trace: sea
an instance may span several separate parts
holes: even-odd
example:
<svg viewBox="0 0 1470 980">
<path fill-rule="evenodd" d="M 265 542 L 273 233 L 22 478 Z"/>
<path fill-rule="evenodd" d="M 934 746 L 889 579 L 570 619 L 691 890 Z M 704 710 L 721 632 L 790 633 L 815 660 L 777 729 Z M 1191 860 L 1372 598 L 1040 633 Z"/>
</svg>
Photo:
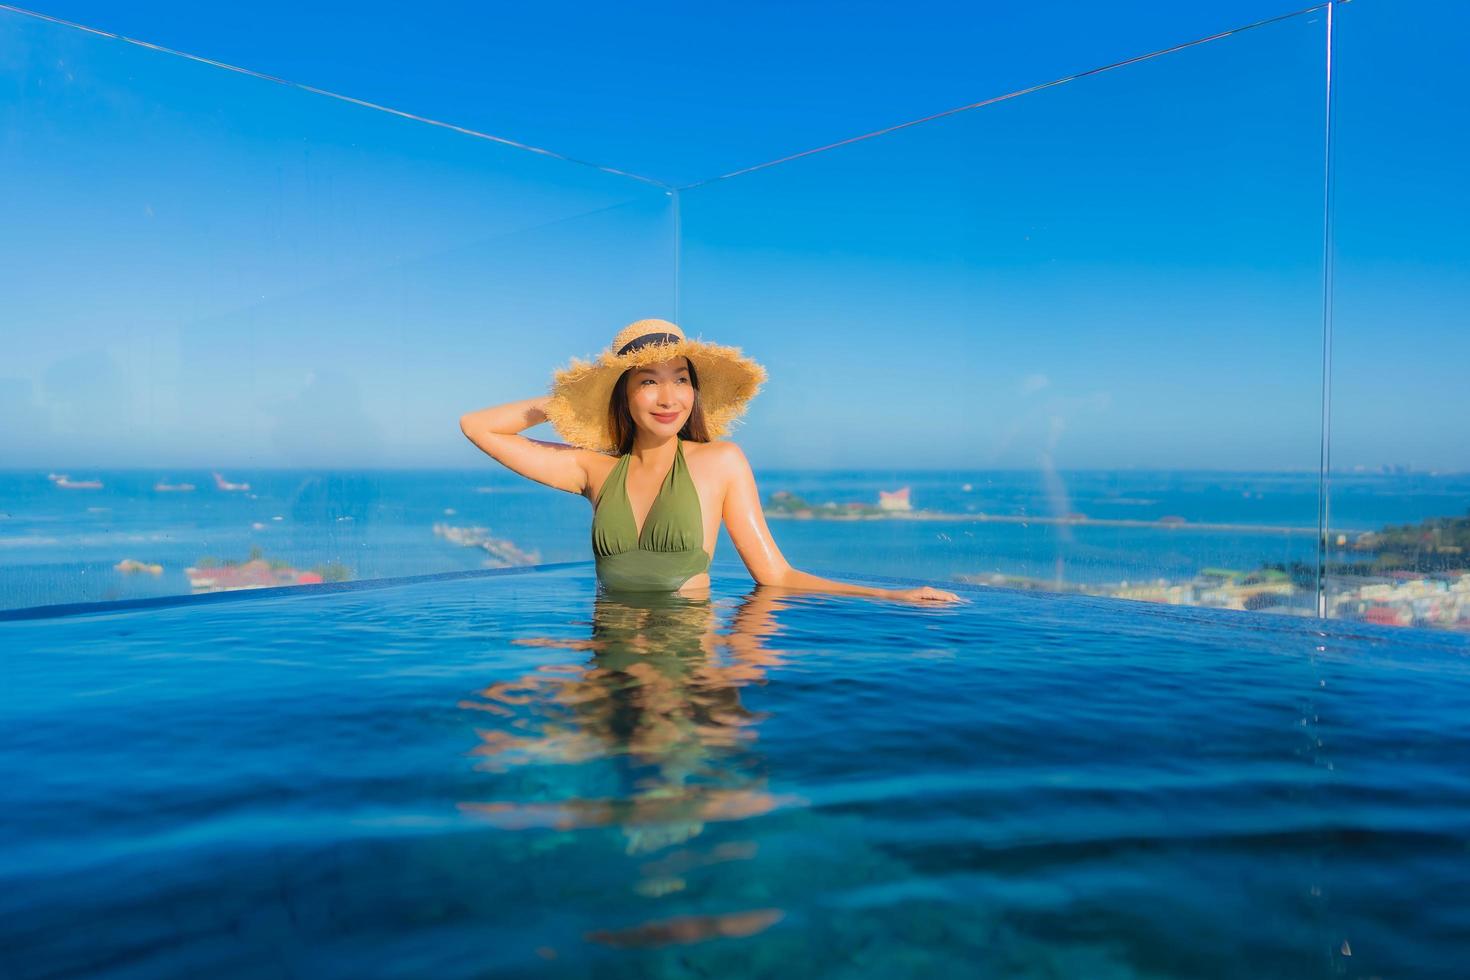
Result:
<svg viewBox="0 0 1470 980">
<path fill-rule="evenodd" d="M 458 470 L 231 470 L 218 475 L 206 470 L 0 471 L 0 609 L 190 593 L 186 569 L 203 561 L 244 561 L 254 554 L 301 569 L 337 564 L 353 580 L 474 570 L 500 562 L 495 556 L 443 533 L 446 528 L 479 529 L 459 539 L 502 538 L 539 563 L 590 559 L 590 503 L 493 468 Z M 912 508 L 944 519 L 808 520 L 771 516 L 775 542 L 794 567 L 831 577 L 896 577 L 942 584 L 973 576 L 1008 576 L 1060 587 L 1185 580 L 1206 568 L 1254 569 L 1264 563 L 1315 562 L 1319 483 L 1317 473 L 1158 471 L 1027 471 L 772 470 L 756 472 L 763 499 L 784 490 L 815 504 L 877 503 L 879 492 L 909 488 Z M 1470 473 L 1334 474 L 1329 500 L 1332 539 L 1437 516 L 1460 516 L 1470 510 Z M 743 575 L 737 552 L 723 532 L 714 557 L 718 567 Z M 116 566 L 128 559 L 158 570 L 120 571 Z M 66 487 L 65 483 L 100 483 L 100 487 Z"/>
</svg>

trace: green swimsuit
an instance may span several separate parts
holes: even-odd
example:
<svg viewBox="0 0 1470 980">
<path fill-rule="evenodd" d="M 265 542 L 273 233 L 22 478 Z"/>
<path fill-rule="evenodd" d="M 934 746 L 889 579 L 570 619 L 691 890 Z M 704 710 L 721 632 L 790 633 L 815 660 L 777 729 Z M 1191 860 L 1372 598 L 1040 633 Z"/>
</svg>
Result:
<svg viewBox="0 0 1470 980">
<path fill-rule="evenodd" d="M 675 591 L 691 578 L 707 571 L 712 557 L 702 550 L 703 532 L 702 512 L 697 492 L 685 462 L 681 442 L 676 442 L 675 460 L 650 509 L 640 536 L 625 486 L 631 454 L 622 456 L 607 478 L 595 506 L 591 531 L 597 578 L 607 589 L 631 591 Z"/>
</svg>

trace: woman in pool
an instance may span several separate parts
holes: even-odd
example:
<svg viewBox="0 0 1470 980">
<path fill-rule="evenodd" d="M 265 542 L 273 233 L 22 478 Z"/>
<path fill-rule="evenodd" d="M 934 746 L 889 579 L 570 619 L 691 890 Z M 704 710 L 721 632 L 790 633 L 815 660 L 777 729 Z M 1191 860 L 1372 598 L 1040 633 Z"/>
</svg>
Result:
<svg viewBox="0 0 1470 980">
<path fill-rule="evenodd" d="M 787 589 L 919 601 L 958 601 L 956 594 L 931 587 L 902 590 L 880 589 L 826 579 L 792 568 L 770 535 L 750 465 L 736 443 L 717 440 L 744 411 L 766 377 L 764 369 L 737 349 L 686 338 L 676 324 L 651 318 L 625 326 L 595 363 L 577 361 L 555 374 L 550 395 L 469 412 L 461 418 L 461 431 L 480 449 L 520 475 L 555 488 L 582 495 L 594 504 L 592 535 L 598 580 L 609 590 L 675 592 L 688 596 L 708 595 L 708 570 L 721 521 L 756 584 Z M 545 442 L 521 436 L 520 431 L 549 420 L 569 444 Z"/>
</svg>

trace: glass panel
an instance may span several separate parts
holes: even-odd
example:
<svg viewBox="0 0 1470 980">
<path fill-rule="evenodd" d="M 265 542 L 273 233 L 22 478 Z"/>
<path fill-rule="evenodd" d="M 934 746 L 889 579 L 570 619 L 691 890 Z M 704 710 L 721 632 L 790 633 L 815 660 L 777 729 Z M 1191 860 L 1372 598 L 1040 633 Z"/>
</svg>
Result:
<svg viewBox="0 0 1470 980">
<path fill-rule="evenodd" d="M 1470 224 L 1470 189 L 1464 179 L 1464 159 L 1445 135 L 1470 131 L 1463 99 L 1424 99 L 1423 93 L 1460 85 L 1463 29 L 1425 30 L 1424 23 L 1367 5 L 1352 9 L 1351 30 L 1338 32 L 1339 66 L 1334 79 L 1339 125 L 1334 140 L 1334 239 L 1337 244 L 1335 283 L 1329 549 L 1325 584 L 1328 615 L 1392 626 L 1470 629 L 1470 415 L 1466 403 L 1470 340 L 1464 313 L 1470 306 L 1470 245 L 1463 230 Z M 1399 47 L 1417 52 L 1394 72 L 1382 72 L 1378 52 Z"/>
<path fill-rule="evenodd" d="M 681 191 L 681 314 L 687 327 L 743 348 L 767 364 L 772 378 L 738 434 L 755 468 L 776 539 L 794 565 L 825 574 L 886 575 L 1084 591 L 1140 599 L 1309 613 L 1315 604 L 1320 407 L 1324 24 L 1314 15 L 1297 17 L 1155 59 Z M 716 560 L 735 556 L 727 540 Z"/>
<path fill-rule="evenodd" d="M 586 558 L 586 501 L 528 484 L 475 450 L 457 429 L 465 411 L 542 393 L 556 364 L 601 347 L 617 326 L 642 316 L 671 316 L 674 294 L 672 198 L 653 184 L 7 12 L 0 12 L 0 165 L 12 190 L 0 234 L 0 294 L 5 296 L 6 355 L 0 367 L 0 603 L 7 607 L 133 597 L 246 584 L 418 574 L 501 564 Z"/>
</svg>

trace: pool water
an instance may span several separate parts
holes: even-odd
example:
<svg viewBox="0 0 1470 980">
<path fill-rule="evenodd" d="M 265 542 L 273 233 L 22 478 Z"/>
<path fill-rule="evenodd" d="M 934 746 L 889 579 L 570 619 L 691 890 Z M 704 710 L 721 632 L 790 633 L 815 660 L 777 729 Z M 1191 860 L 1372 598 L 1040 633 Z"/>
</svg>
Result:
<svg viewBox="0 0 1470 980">
<path fill-rule="evenodd" d="M 1464 975 L 1470 947 L 1470 640 L 1462 636 L 998 590 L 968 590 L 964 606 L 931 607 L 761 590 L 719 568 L 711 601 L 597 594 L 590 564 L 556 570 L 460 577 L 377 588 L 303 589 L 0 621 L 6 675 L 0 767 L 8 805 L 0 813 L 0 977 L 399 976 L 470 977 L 1397 976 Z"/>
</svg>

